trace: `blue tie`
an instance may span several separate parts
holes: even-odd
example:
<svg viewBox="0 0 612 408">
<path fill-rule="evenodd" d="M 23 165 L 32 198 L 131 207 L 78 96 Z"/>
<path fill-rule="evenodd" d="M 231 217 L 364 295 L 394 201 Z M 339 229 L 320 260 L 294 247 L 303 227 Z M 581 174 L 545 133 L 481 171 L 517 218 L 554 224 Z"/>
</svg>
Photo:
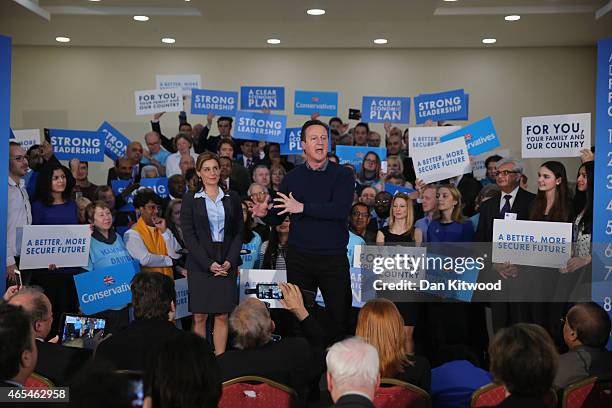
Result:
<svg viewBox="0 0 612 408">
<path fill-rule="evenodd" d="M 509 194 L 505 194 L 507 195 L 504 195 L 505 202 L 501 210 L 499 215 L 500 217 L 499 218 L 503 219 L 505 218 L 505 214 L 510 211 L 511 207 L 510 203 L 510 199 L 513 197 Z"/>
</svg>

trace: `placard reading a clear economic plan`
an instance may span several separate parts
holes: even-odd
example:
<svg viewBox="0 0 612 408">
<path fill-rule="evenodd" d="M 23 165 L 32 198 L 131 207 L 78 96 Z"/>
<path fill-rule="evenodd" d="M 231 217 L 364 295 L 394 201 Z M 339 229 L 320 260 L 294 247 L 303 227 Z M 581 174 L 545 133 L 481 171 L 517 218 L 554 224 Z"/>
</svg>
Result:
<svg viewBox="0 0 612 408">
<path fill-rule="evenodd" d="M 278 143 L 284 143 L 285 139 L 286 120 L 286 116 L 282 115 L 265 114 L 263 113 L 238 111 L 236 117 L 234 138 L 237 139 L 263 141 Z"/>
<path fill-rule="evenodd" d="M 299 115 L 311 115 L 314 113 L 318 113 L 322 116 L 337 116 L 338 102 L 338 92 L 308 91 L 304 91 L 296 90 L 294 98 L 294 114 Z"/>
<path fill-rule="evenodd" d="M 193 75 L 156 75 L 157 89 L 163 90 L 166 89 L 172 89 L 181 88 L 183 95 L 191 95 L 191 90 L 201 88 L 201 76 L 195 74 Z"/>
<path fill-rule="evenodd" d="M 49 264 L 54 264 L 58 267 L 87 267 L 90 247 L 91 230 L 89 225 L 25 225 L 23 229 L 20 264 L 20 269 L 48 268 Z"/>
<path fill-rule="evenodd" d="M 208 115 L 209 112 L 219 116 L 235 116 L 238 102 L 238 93 L 233 91 L 206 90 L 202 89 L 192 89 L 191 110 L 191 114 Z"/>
<path fill-rule="evenodd" d="M 71 130 L 58 129 L 49 129 L 49 134 L 53 148 L 55 157 L 59 160 L 69 160 L 75 158 L 81 161 L 96 162 L 100 162 L 104 161 L 104 133 L 97 131 Z"/>
<path fill-rule="evenodd" d="M 22 130 L 12 130 L 15 137 L 14 141 L 20 144 L 24 150 L 28 150 L 32 146 L 40 143 L 41 138 L 40 137 L 40 129 L 26 129 Z"/>
<path fill-rule="evenodd" d="M 252 269 L 240 269 L 239 296 L 239 302 L 241 302 L 247 298 L 252 297 L 257 298 L 256 294 L 257 284 L 265 284 L 287 282 L 287 277 L 286 270 L 274 270 Z M 282 304 L 277 299 L 260 299 L 269 303 L 270 308 L 283 308 Z"/>
<path fill-rule="evenodd" d="M 443 136 L 458 130 L 462 127 L 458 126 L 425 126 L 423 127 L 419 127 L 409 128 L 409 154 L 411 157 L 414 150 L 435 145 L 440 143 L 440 138 Z"/>
<path fill-rule="evenodd" d="M 450 134 L 444 136 L 439 139 L 442 142 L 450 140 L 460 137 L 465 139 L 469 154 L 473 156 L 479 155 L 497 148 L 500 146 L 500 143 L 491 117 L 487 117 L 483 119 L 466 126 Z"/>
<path fill-rule="evenodd" d="M 285 110 L 285 87 L 248 87 L 244 86 L 240 88 L 240 110 Z"/>
<path fill-rule="evenodd" d="M 137 262 L 130 262 L 104 268 L 96 269 L 92 271 L 74 275 L 75 286 L 77 291 L 80 308 L 83 313 L 89 315 L 101 312 L 113 308 L 123 307 L 131 302 L 132 296 L 130 284 L 135 274 L 139 272 L 140 268 Z"/>
<path fill-rule="evenodd" d="M 301 128 L 286 128 L 286 133 L 285 142 L 280 145 L 280 155 L 302 154 L 303 150 L 301 146 Z"/>
<path fill-rule="evenodd" d="M 591 145 L 591 113 L 581 113 L 579 114 L 559 115 L 532 117 L 526 117 L 522 118 L 522 158 L 530 158 L 571 157 L 579 157 L 581 149 L 590 149 Z"/>
<path fill-rule="evenodd" d="M 572 228 L 572 223 L 528 221 L 494 219 L 492 262 L 497 263 L 509 262 L 513 264 L 558 268 L 565 267 L 571 256 Z"/>
<path fill-rule="evenodd" d="M 135 101 L 136 115 L 150 115 L 162 112 L 179 112 L 183 110 L 182 90 L 180 88 L 161 90 L 160 89 L 152 90 L 135 91 Z"/>
<path fill-rule="evenodd" d="M 424 123 L 428 120 L 436 121 L 451 120 L 468 120 L 468 99 L 462 88 L 455 90 L 431 94 L 425 94 L 419 95 L 414 98 L 415 107 L 416 123 L 420 124 Z"/>
<path fill-rule="evenodd" d="M 416 178 L 423 180 L 426 184 L 471 172 L 471 167 L 466 144 L 464 138 L 459 138 L 444 142 L 437 145 L 415 150 L 412 155 Z"/>
<path fill-rule="evenodd" d="M 359 172 L 364 158 L 368 152 L 372 152 L 376 153 L 379 157 L 381 161 L 386 160 L 386 155 L 387 153 L 386 148 L 378 147 L 349 146 L 348 146 L 340 145 L 336 147 L 336 154 L 340 160 L 340 164 L 348 163 L 354 166 L 356 172 Z"/>
<path fill-rule="evenodd" d="M 410 101 L 410 97 L 394 97 L 372 96 L 364 96 L 362 99 L 362 121 L 369 123 L 382 123 L 386 122 L 399 123 L 409 123 Z"/>
<path fill-rule="evenodd" d="M 124 157 L 126 152 L 127 146 L 130 142 L 128 138 L 115 128 L 108 122 L 104 121 L 100 126 L 97 131 L 104 133 L 105 137 L 105 154 L 112 160 L 116 160 L 121 157 Z"/>
</svg>

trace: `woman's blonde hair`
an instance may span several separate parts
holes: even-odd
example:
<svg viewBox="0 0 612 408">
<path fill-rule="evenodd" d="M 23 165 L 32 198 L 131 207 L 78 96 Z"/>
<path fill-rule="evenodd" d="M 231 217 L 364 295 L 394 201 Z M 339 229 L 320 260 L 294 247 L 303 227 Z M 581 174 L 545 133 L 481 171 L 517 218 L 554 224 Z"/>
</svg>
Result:
<svg viewBox="0 0 612 408">
<path fill-rule="evenodd" d="M 444 184 L 437 187 L 437 193 L 439 193 L 440 189 L 444 188 L 450 191 L 452 197 L 457 203 L 454 207 L 451 216 L 452 221 L 463 223 L 467 221 L 462 212 L 463 209 L 461 192 L 454 186 L 450 184 Z M 442 216 L 437 208 L 433 218 L 436 219 L 440 219 Z"/>
<path fill-rule="evenodd" d="M 413 202 L 408 195 L 404 193 L 398 192 L 393 197 L 391 203 L 389 218 L 389 228 L 392 228 L 396 220 L 393 211 L 393 205 L 397 199 L 402 199 L 406 202 L 407 210 L 406 221 L 406 225 L 408 229 L 405 234 L 412 234 L 414 229 L 414 213 Z"/>
<path fill-rule="evenodd" d="M 398 373 L 403 371 L 404 367 L 411 363 L 406 354 L 406 338 L 404 330 L 404 321 L 397 308 L 393 302 L 383 298 L 373 299 L 368 301 L 359 312 L 356 331 L 356 335 L 363 338 L 378 350 L 380 370 L 381 377 L 391 377 Z"/>
</svg>

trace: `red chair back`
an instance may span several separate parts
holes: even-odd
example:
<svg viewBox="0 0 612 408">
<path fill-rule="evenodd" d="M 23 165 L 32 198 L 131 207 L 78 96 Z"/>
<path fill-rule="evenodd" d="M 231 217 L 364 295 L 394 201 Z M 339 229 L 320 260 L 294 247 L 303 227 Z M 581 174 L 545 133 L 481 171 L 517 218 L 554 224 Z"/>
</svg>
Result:
<svg viewBox="0 0 612 408">
<path fill-rule="evenodd" d="M 36 373 L 32 373 L 28 378 L 25 383 L 25 387 L 28 388 L 49 388 L 54 386 L 54 385 L 50 380 L 43 376 Z"/>
<path fill-rule="evenodd" d="M 601 377 L 591 377 L 573 384 L 569 386 L 564 390 L 562 408 L 605 408 L 612 407 L 612 377 L 603 376 Z"/>
<path fill-rule="evenodd" d="M 262 377 L 254 376 L 244 376 L 224 382 L 221 399 L 218 406 L 220 408 L 231 408 L 235 407 L 246 408 L 265 408 L 269 407 L 288 408 L 292 407 L 297 396 L 296 392 L 291 388 Z"/>
<path fill-rule="evenodd" d="M 381 379 L 381 385 L 377 388 L 373 403 L 376 408 L 430 408 L 431 404 L 430 396 L 425 391 L 418 387 L 408 383 L 393 379 Z"/>
<path fill-rule="evenodd" d="M 495 406 L 501 403 L 506 397 L 506 390 L 503 385 L 491 383 L 481 387 L 472 394 L 470 408 L 477 408 L 491 406 Z"/>
</svg>

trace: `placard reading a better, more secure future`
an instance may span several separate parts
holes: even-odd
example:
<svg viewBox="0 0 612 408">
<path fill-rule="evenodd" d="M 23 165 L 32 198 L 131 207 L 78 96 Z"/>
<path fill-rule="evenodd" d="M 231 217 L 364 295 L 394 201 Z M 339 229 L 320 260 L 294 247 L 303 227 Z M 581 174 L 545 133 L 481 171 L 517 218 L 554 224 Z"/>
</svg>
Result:
<svg viewBox="0 0 612 408">
<path fill-rule="evenodd" d="M 91 225 L 25 225 L 23 229 L 20 263 L 20 269 L 48 268 L 49 264 L 54 264 L 58 267 L 87 267 L 89 255 L 91 234 Z"/>
<path fill-rule="evenodd" d="M 465 139 L 461 137 L 432 146 L 416 150 L 412 155 L 416 178 L 423 180 L 426 184 L 471 172 L 471 167 Z"/>
</svg>

